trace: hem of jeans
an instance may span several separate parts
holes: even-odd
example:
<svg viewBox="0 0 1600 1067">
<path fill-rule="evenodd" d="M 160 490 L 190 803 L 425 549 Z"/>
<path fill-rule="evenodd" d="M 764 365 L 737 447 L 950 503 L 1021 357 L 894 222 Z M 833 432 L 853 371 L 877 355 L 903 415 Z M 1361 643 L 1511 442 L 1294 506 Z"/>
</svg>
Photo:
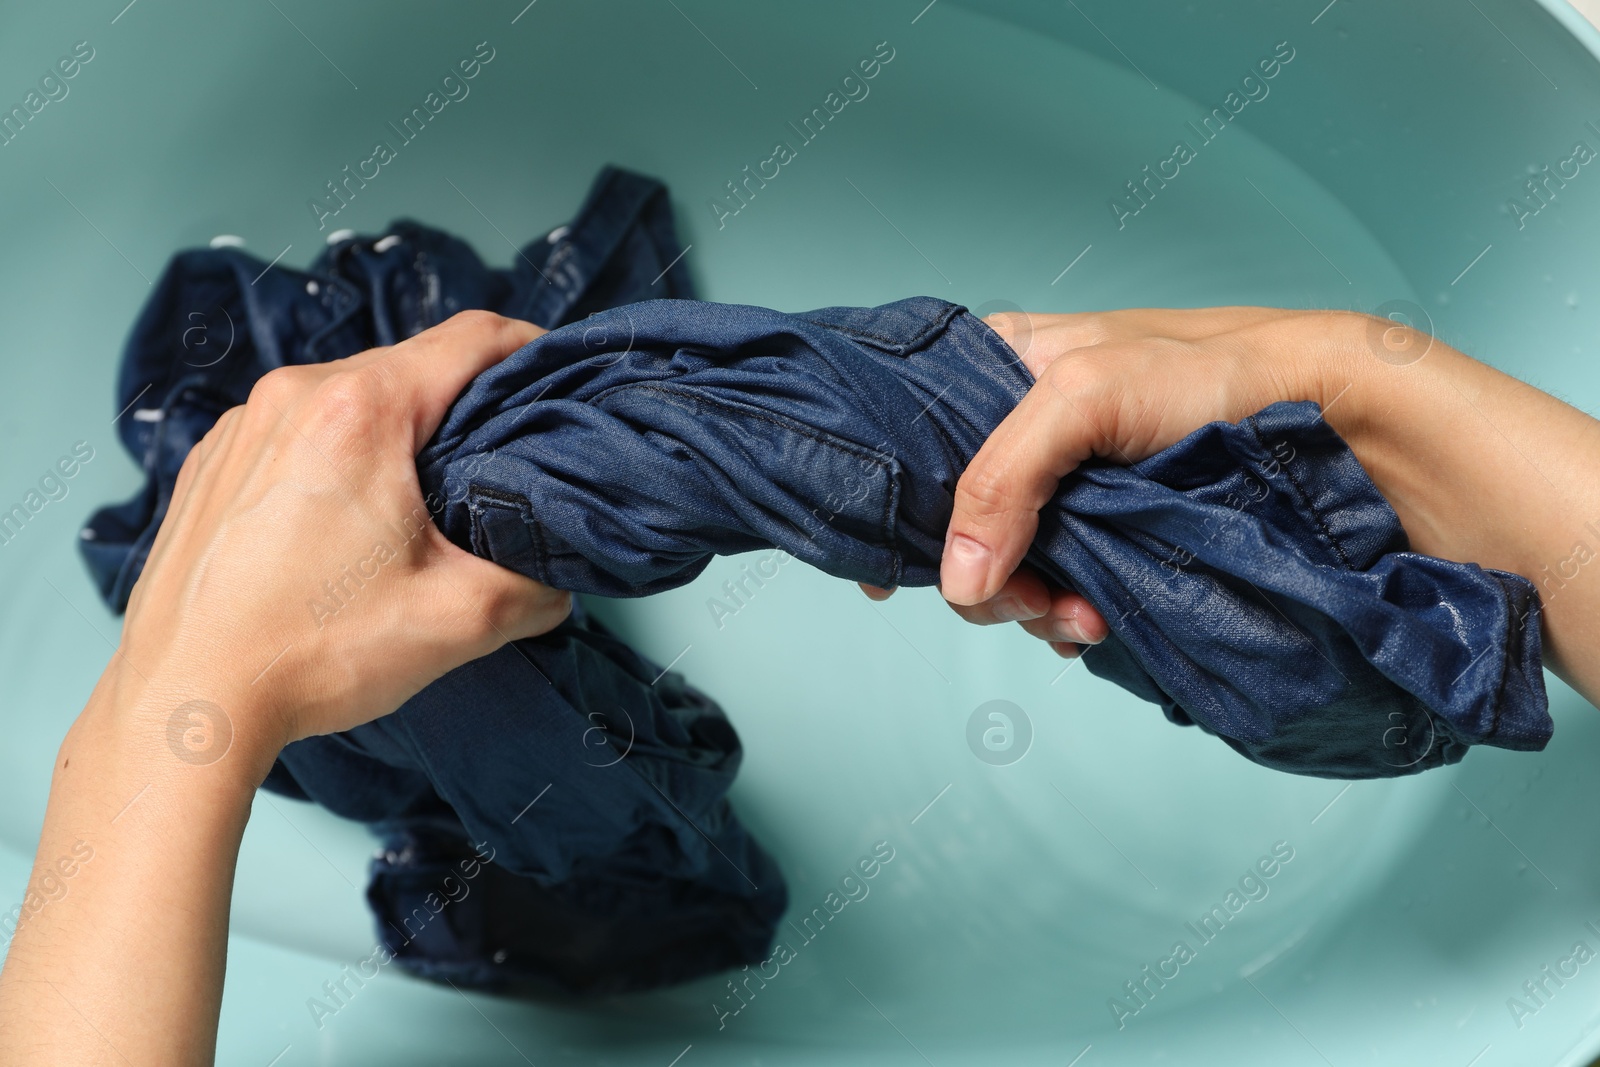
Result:
<svg viewBox="0 0 1600 1067">
<path fill-rule="evenodd" d="M 1499 683 L 1496 688 L 1494 701 L 1491 711 L 1491 722 L 1489 730 L 1484 734 L 1484 741 L 1490 741 L 1496 737 L 1501 726 L 1506 694 L 1510 681 L 1512 670 L 1513 652 L 1520 651 L 1523 635 L 1517 634 L 1517 648 L 1513 649 L 1508 642 L 1502 661 Z M 1508 608 L 1514 603 L 1511 591 L 1506 588 L 1506 583 L 1493 571 L 1485 569 L 1485 573 L 1492 578 L 1505 596 Z M 1515 625 L 1513 609 L 1508 631 Z M 1509 631 L 1507 637 L 1513 636 Z"/>
<path fill-rule="evenodd" d="M 1531 630 L 1518 630 L 1514 609 L 1508 639 L 1515 633 L 1516 647 L 1512 648 L 1509 641 L 1503 658 L 1500 681 L 1496 691 L 1491 726 L 1482 739 L 1484 743 L 1492 742 L 1498 737 L 1503 721 L 1503 711 L 1514 668 L 1513 659 L 1520 663 L 1524 658 L 1529 631 L 1539 640 L 1538 619 L 1534 618 Z M 1506 595 L 1508 606 L 1514 605 L 1514 586 L 1508 579 L 1528 581 L 1521 576 L 1483 567 L 1483 572 L 1494 580 Z M 1529 594 L 1533 598 L 1531 615 L 1541 611 L 1542 607 L 1536 589 Z M 1522 744 L 1511 750 L 1540 751 L 1548 744 L 1548 737 L 1535 748 Z"/>
</svg>

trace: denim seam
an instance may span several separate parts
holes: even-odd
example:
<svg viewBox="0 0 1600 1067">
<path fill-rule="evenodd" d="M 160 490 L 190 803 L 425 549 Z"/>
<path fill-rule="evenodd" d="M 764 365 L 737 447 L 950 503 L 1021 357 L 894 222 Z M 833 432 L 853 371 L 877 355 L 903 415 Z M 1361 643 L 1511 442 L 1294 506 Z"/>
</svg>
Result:
<svg viewBox="0 0 1600 1067">
<path fill-rule="evenodd" d="M 323 360 L 322 346 L 327 339 L 339 330 L 343 329 L 366 304 L 364 295 L 353 285 L 345 279 L 336 275 L 331 267 L 327 270 L 319 273 L 315 269 L 307 275 L 321 287 L 332 291 L 333 296 L 326 305 L 327 310 L 326 321 L 308 332 L 301 346 L 308 362 Z"/>
<path fill-rule="evenodd" d="M 566 240 L 572 249 L 573 260 L 584 268 L 576 272 L 577 282 L 570 290 L 565 284 L 556 285 L 545 278 L 561 295 L 559 314 L 563 320 L 587 293 L 605 264 L 617 254 L 631 229 L 648 208 L 650 201 L 665 188 L 654 182 L 637 186 L 640 194 L 625 201 L 626 215 L 618 217 L 615 213 L 618 184 L 637 177 L 608 165 L 578 211 L 568 223 L 569 233 Z"/>
<path fill-rule="evenodd" d="M 904 357 L 922 335 L 909 342 L 880 336 L 861 329 L 832 322 L 798 316 L 812 325 L 831 330 L 862 341 L 873 343 L 875 347 L 885 348 L 891 354 Z"/>
<path fill-rule="evenodd" d="M 1483 739 L 1487 740 L 1497 736 L 1500 728 L 1505 694 L 1510 679 L 1512 658 L 1512 649 L 1508 647 L 1502 659 L 1502 671 L 1493 706 L 1491 727 Z M 1485 573 L 1494 579 L 1506 596 L 1509 608 L 1514 604 L 1514 597 L 1499 572 L 1484 567 Z M 1514 634 L 1516 630 L 1514 625 L 1510 629 Z"/>
<path fill-rule="evenodd" d="M 858 327 L 800 315 L 795 316 L 805 322 L 869 342 L 878 342 L 880 346 L 890 346 L 890 354 L 904 358 L 921 348 L 931 334 L 942 328 L 955 313 L 966 309 L 956 305 L 947 305 L 935 319 L 924 324 L 910 340 L 897 340 L 879 335 Z"/>
<path fill-rule="evenodd" d="M 529 532 L 540 583 L 549 584 L 549 563 L 550 555 L 545 537 L 537 521 L 533 519 L 531 503 L 525 496 L 469 482 L 468 501 L 473 523 L 473 540 L 482 544 L 484 552 L 488 553 L 487 532 L 483 525 L 484 508 L 479 506 L 480 502 L 490 507 L 495 507 L 514 512 Z"/>
<path fill-rule="evenodd" d="M 863 459 L 877 466 L 883 471 L 888 487 L 884 495 L 883 513 L 878 521 L 882 540 L 876 545 L 890 552 L 893 572 L 898 574 L 903 566 L 892 523 L 897 486 L 892 475 L 892 468 L 889 458 L 876 451 L 805 425 L 797 420 L 787 421 L 782 417 L 745 409 L 705 396 L 690 396 L 694 402 L 720 409 L 734 416 L 754 418 L 810 438 L 821 444 L 858 459 Z M 681 397 L 685 395 L 683 391 L 660 383 L 623 384 L 606 391 L 595 398 L 596 403 L 604 396 L 628 390 L 646 390 Z"/>
<path fill-rule="evenodd" d="M 1356 571 L 1357 569 L 1346 554 L 1336 538 L 1326 524 L 1320 511 L 1313 503 L 1305 488 L 1295 474 L 1291 463 L 1280 463 L 1281 467 L 1296 491 L 1305 510 L 1311 516 L 1323 538 L 1332 549 L 1347 570 Z M 1262 437 L 1254 415 L 1244 420 L 1263 455 L 1270 455 L 1270 451 Z"/>
</svg>

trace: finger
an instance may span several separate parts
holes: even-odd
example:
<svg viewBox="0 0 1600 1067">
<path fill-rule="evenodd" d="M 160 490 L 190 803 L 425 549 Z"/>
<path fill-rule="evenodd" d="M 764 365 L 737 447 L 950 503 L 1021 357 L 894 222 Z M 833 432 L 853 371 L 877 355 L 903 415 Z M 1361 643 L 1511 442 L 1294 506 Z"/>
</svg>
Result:
<svg viewBox="0 0 1600 1067">
<path fill-rule="evenodd" d="M 1022 559 L 1037 530 L 1039 509 L 1054 495 L 1060 479 L 1091 455 L 1099 434 L 1057 384 L 1054 369 L 1026 394 L 1022 401 L 986 441 L 958 481 L 941 567 L 941 592 L 952 604 L 975 605 L 993 597 Z"/>
<path fill-rule="evenodd" d="M 1051 590 L 1040 576 L 1030 568 L 1024 567 L 1010 576 L 995 596 L 976 605 L 950 605 L 965 621 L 978 625 L 988 625 L 1037 619 L 1049 610 L 1053 599 Z"/>
<path fill-rule="evenodd" d="M 483 311 L 466 311 L 395 346 L 374 365 L 381 366 L 399 393 L 398 399 L 411 416 L 416 433 L 417 450 L 434 434 L 450 405 L 476 376 L 548 331 L 533 324 Z"/>
<path fill-rule="evenodd" d="M 858 583 L 859 587 L 868 598 L 877 602 L 885 601 L 891 597 L 896 590 L 892 588 L 885 588 L 865 583 Z"/>
<path fill-rule="evenodd" d="M 1062 591 L 1053 599 L 1048 611 L 1039 617 L 1022 623 L 1022 628 L 1033 636 L 1051 642 L 1069 642 L 1079 645 L 1094 645 L 1104 640 L 1109 635 L 1109 627 L 1098 611 L 1080 594 Z"/>
<path fill-rule="evenodd" d="M 984 318 L 984 322 L 1004 339 L 1037 379 L 1053 362 L 1074 351 L 1103 344 L 1134 344 L 1153 338 L 1169 338 L 1195 343 L 1222 334 L 1270 324 L 1301 312 L 1246 306 L 1188 309 L 1142 308 L 1068 313 L 1034 314 L 1004 312 Z"/>
<path fill-rule="evenodd" d="M 1001 338 L 1012 351 L 1017 362 L 1022 363 L 1036 379 L 1039 372 L 1034 360 L 1035 322 L 1045 323 L 1052 317 L 1048 315 L 1034 315 L 1018 310 L 997 312 L 984 317 L 982 321 Z"/>
<path fill-rule="evenodd" d="M 1167 337 L 1196 343 L 1220 334 L 1233 332 L 1299 314 L 1292 310 L 1246 306 L 1224 306 L 1191 309 L 1137 308 L 1117 312 L 1118 326 L 1112 339 L 1133 341 L 1148 337 Z"/>
<path fill-rule="evenodd" d="M 1002 338 L 1036 379 L 1056 360 L 1074 350 L 1102 343 L 1110 337 L 1109 317 L 1103 313 L 1030 314 L 1022 312 L 1000 312 L 982 320 Z"/>
<path fill-rule="evenodd" d="M 512 596 L 515 605 L 508 624 L 501 628 L 511 639 L 516 640 L 542 635 L 561 625 L 571 614 L 574 602 L 572 593 L 549 587 L 515 574 L 516 589 Z"/>
<path fill-rule="evenodd" d="M 1062 642 L 1051 642 L 1050 646 L 1060 658 L 1071 660 L 1079 658 L 1084 651 L 1079 645 Z"/>
</svg>

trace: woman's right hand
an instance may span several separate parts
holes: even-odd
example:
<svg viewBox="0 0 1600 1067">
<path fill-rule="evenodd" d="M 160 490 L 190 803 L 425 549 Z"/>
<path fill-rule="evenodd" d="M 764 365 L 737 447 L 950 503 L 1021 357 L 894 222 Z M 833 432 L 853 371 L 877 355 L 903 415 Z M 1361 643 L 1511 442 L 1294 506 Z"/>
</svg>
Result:
<svg viewBox="0 0 1600 1067">
<path fill-rule="evenodd" d="M 1546 663 L 1593 700 L 1600 692 L 1600 566 L 1587 570 L 1586 561 L 1600 558 L 1600 424 L 1582 412 L 1398 322 L 1350 312 L 1231 307 L 1187 310 L 1142 309 L 1061 315 L 1008 313 L 985 320 L 1014 348 L 1037 382 L 974 457 L 958 483 L 942 564 L 941 592 L 962 617 L 981 625 L 1013 620 L 1069 657 L 1107 635 L 1105 620 L 1079 595 L 1051 587 L 1020 563 L 1037 530 L 1039 509 L 1054 496 L 1060 479 L 1091 456 L 1129 464 L 1159 452 L 1210 421 L 1236 421 L 1278 401 L 1316 401 L 1397 513 L 1415 552 L 1521 573 L 1539 584 L 1545 610 Z"/>
<path fill-rule="evenodd" d="M 984 320 L 1009 344 L 1036 379 L 1034 387 L 982 447 L 958 482 L 942 565 L 942 594 L 963 618 L 978 624 L 1013 621 L 1069 658 L 1107 635 L 1105 621 L 1083 597 L 1052 586 L 1031 569 L 1019 565 L 1037 530 L 1039 509 L 1054 496 L 1060 479 L 1090 457 L 1128 465 L 1171 446 L 1200 425 L 1217 420 L 1235 421 L 1283 398 L 1330 400 L 1331 371 L 1344 360 L 1357 317 L 1345 313 L 1240 307 L 1173 311 L 1144 309 L 1082 314 L 1003 313 Z"/>
</svg>

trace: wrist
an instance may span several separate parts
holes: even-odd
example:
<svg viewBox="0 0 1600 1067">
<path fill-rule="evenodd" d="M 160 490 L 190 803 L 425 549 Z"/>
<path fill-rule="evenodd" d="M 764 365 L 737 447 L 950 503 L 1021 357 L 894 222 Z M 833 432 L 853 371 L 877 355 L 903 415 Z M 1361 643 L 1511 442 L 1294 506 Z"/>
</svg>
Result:
<svg viewBox="0 0 1600 1067">
<path fill-rule="evenodd" d="M 231 674 L 172 658 L 135 664 L 119 649 L 79 719 L 89 730 L 130 758 L 155 767 L 202 772 L 201 779 L 214 787 L 250 794 L 262 782 L 288 738 L 270 691 Z"/>
<path fill-rule="evenodd" d="M 1398 516 L 1414 551 L 1442 558 L 1479 564 L 1526 575 L 1537 569 L 1526 538 L 1509 535 L 1501 516 L 1520 509 L 1531 512 L 1543 505 L 1542 486 L 1530 470 L 1516 469 L 1527 458 L 1498 428 L 1528 423 L 1534 412 L 1517 410 L 1521 399 L 1550 399 L 1431 336 L 1387 319 L 1343 312 L 1341 321 L 1329 333 L 1329 357 L 1322 368 L 1321 397 L 1325 420 L 1340 434 Z M 1505 447 L 1488 447 L 1490 437 Z"/>
<path fill-rule="evenodd" d="M 1368 402 L 1374 391 L 1367 386 L 1375 363 L 1370 347 L 1376 332 L 1382 333 L 1371 316 L 1341 311 L 1308 312 L 1304 318 L 1294 320 L 1294 330 L 1279 340 L 1278 347 L 1288 365 L 1286 398 L 1316 401 L 1331 425 L 1334 411 L 1339 421 L 1355 430 L 1365 423 Z"/>
</svg>

